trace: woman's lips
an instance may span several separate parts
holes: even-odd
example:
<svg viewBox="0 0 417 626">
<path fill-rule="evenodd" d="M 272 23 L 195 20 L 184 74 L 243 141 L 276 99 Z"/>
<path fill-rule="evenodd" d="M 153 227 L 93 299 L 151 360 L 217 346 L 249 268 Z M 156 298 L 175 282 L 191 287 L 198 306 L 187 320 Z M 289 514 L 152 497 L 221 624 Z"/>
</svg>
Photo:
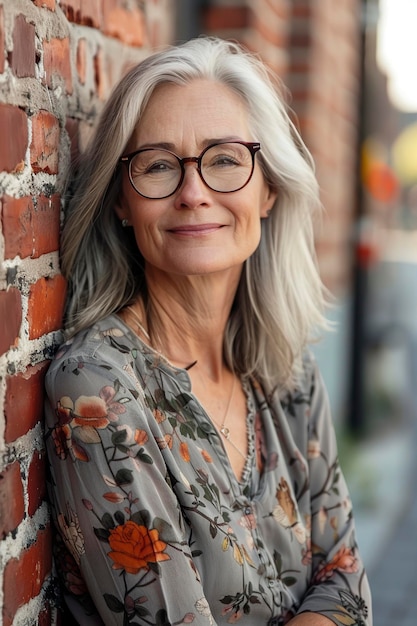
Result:
<svg viewBox="0 0 417 626">
<path fill-rule="evenodd" d="M 179 226 L 169 229 L 168 228 L 168 232 L 174 233 L 176 235 L 192 236 L 196 236 L 204 234 L 208 234 L 214 232 L 223 228 L 223 224 L 211 223 L 206 224 L 202 224 L 188 225 Z"/>
</svg>

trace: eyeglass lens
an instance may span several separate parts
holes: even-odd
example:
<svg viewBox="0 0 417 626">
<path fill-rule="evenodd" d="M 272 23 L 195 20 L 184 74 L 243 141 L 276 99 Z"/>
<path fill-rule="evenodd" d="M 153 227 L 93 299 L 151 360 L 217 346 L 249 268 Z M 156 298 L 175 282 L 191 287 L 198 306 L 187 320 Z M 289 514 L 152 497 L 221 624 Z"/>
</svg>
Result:
<svg viewBox="0 0 417 626">
<path fill-rule="evenodd" d="M 253 155 L 247 146 L 243 144 L 230 142 L 212 146 L 203 153 L 201 158 L 200 175 L 206 185 L 214 191 L 223 192 L 231 192 L 242 188 L 250 179 L 253 169 Z M 130 176 L 134 187 L 143 196 L 154 199 L 166 197 L 174 193 L 182 180 L 184 166 L 178 156 L 168 150 L 151 148 L 140 151 L 132 159 L 130 165 Z"/>
</svg>

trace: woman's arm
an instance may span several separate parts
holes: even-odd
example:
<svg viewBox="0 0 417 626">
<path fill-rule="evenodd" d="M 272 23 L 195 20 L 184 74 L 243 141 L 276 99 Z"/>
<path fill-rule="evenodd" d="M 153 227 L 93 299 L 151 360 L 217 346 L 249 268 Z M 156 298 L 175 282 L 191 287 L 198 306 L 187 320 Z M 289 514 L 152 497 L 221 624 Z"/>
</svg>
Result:
<svg viewBox="0 0 417 626">
<path fill-rule="evenodd" d="M 214 624 L 190 550 L 187 534 L 175 495 L 170 484 L 161 450 L 166 441 L 158 442 L 150 428 L 158 423 L 133 379 L 122 368 L 89 359 L 78 359 L 52 365 L 47 380 L 47 425 L 46 434 L 52 481 L 51 489 L 55 512 L 55 521 L 62 540 L 58 548 L 58 566 L 72 604 L 77 603 L 77 613 L 83 616 L 80 623 L 89 624 L 90 615 L 95 608 L 106 626 L 120 626 L 130 623 L 175 623 Z"/>
<path fill-rule="evenodd" d="M 334 622 L 323 616 L 324 615 L 309 613 L 304 613 L 298 615 L 294 618 L 288 622 L 288 626 L 334 626 Z"/>
<path fill-rule="evenodd" d="M 363 626 L 372 626 L 371 598 L 367 578 L 356 542 L 355 529 L 350 496 L 339 464 L 336 440 L 325 387 L 317 367 L 313 364 L 309 383 L 310 399 L 308 430 L 307 455 L 308 460 L 311 509 L 311 546 L 312 578 L 309 589 L 299 609 L 299 614 L 291 624 L 323 624 L 333 623 L 339 626 L 347 624 L 359 624 Z"/>
</svg>

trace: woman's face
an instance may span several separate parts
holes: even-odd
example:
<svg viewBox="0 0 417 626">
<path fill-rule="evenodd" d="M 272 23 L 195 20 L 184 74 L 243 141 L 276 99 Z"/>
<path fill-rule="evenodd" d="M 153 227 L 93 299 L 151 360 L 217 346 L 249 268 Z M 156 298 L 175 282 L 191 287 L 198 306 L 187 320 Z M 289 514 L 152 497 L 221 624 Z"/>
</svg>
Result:
<svg viewBox="0 0 417 626">
<path fill-rule="evenodd" d="M 240 269 L 243 263 L 257 248 L 260 238 L 260 219 L 266 217 L 277 195 L 269 189 L 257 162 L 250 182 L 239 191 L 228 193 L 214 192 L 206 186 L 200 177 L 195 163 L 185 164 L 185 175 L 182 185 L 172 196 L 162 199 L 148 199 L 141 196 L 131 186 L 126 167 L 123 175 L 122 192 L 117 212 L 120 219 L 126 219 L 133 228 L 139 250 L 144 258 L 147 272 L 162 272 L 178 275 L 199 275 Z M 157 88 L 150 99 L 143 116 L 130 141 L 127 152 L 132 152 L 141 148 L 163 144 L 181 157 L 198 156 L 208 144 L 225 141 L 258 141 L 251 134 L 245 105 L 238 95 L 220 83 L 203 80 L 197 80 L 185 86 L 166 84 Z"/>
</svg>

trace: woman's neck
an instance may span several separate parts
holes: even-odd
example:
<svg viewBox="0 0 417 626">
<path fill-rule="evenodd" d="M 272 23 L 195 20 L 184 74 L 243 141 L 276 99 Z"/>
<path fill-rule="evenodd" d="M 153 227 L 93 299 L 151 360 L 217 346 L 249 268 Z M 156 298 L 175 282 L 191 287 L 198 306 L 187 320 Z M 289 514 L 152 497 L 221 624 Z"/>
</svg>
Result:
<svg viewBox="0 0 417 626">
<path fill-rule="evenodd" d="M 149 335 L 149 340 L 152 346 L 166 356 L 172 364 L 182 367 L 186 367 L 197 361 L 200 371 L 212 380 L 221 380 L 225 369 L 223 354 L 223 345 L 224 333 L 234 299 L 241 271 L 229 273 L 221 278 L 216 276 L 160 277 L 155 281 L 153 275 L 147 276 L 148 298 L 146 305 L 141 301 L 137 301 L 132 307 Z"/>
</svg>

